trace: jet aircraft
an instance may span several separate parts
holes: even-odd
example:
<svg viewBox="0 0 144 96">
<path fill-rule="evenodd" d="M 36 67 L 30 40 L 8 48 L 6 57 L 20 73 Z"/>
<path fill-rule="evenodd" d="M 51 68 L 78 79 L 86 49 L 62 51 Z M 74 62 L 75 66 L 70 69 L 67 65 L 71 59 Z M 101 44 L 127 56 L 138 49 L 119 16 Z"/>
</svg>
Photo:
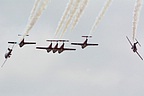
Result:
<svg viewBox="0 0 144 96">
<path fill-rule="evenodd" d="M 36 47 L 36 49 L 43 49 L 47 50 L 48 54 L 51 50 L 54 54 L 55 53 L 58 51 L 59 54 L 66 50 L 75 50 L 77 49 L 69 48 L 64 48 L 65 43 L 64 42 L 69 42 L 68 40 L 48 40 L 46 41 L 51 42 L 51 44 L 47 47 Z M 64 43 L 60 46 L 58 49 L 58 42 L 62 42 Z M 53 42 L 57 42 L 55 46 L 52 48 L 52 41 Z"/>
<path fill-rule="evenodd" d="M 82 49 L 83 49 L 88 46 L 98 46 L 98 44 L 90 44 L 86 42 L 88 42 L 88 38 L 92 38 L 92 36 L 81 36 L 86 38 L 86 40 L 82 43 L 70 43 L 73 45 L 80 45 Z"/>
<path fill-rule="evenodd" d="M 132 47 L 131 48 L 135 54 L 136 52 L 137 54 L 141 59 L 142 60 L 143 60 L 142 56 L 138 53 L 137 48 L 136 44 L 137 45 L 138 43 L 140 47 L 141 46 L 137 40 L 136 41 L 133 45 L 127 36 L 126 37 L 128 41 Z"/>
<path fill-rule="evenodd" d="M 21 47 L 22 47 L 26 44 L 36 44 L 36 42 L 25 42 L 24 39 L 25 38 L 23 38 L 20 43 L 16 42 L 9 42 L 7 43 L 13 44 L 17 44 Z"/>
<path fill-rule="evenodd" d="M 11 54 L 12 56 L 11 52 L 12 54 L 12 49 L 8 48 L 8 51 L 5 55 L 5 59 L 10 58 Z"/>
<path fill-rule="evenodd" d="M 4 58 L 5 56 L 5 60 L 1 67 L 3 67 L 6 62 L 9 57 L 10 59 L 11 54 L 12 56 L 12 51 L 14 46 L 13 44 L 12 48 L 8 48 L 6 53 L 5 54 Z"/>
</svg>

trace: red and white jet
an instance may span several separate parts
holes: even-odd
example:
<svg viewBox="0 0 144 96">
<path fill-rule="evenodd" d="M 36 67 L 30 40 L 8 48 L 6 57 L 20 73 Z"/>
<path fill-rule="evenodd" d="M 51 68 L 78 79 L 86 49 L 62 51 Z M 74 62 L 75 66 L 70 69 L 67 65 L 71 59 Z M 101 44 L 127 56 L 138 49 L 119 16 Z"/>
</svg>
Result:
<svg viewBox="0 0 144 96">
<path fill-rule="evenodd" d="M 86 38 L 86 40 L 82 43 L 70 43 L 73 45 L 80 45 L 82 49 L 83 49 L 88 46 L 98 46 L 98 44 L 91 44 L 86 42 L 88 42 L 88 38 L 92 38 L 92 36 L 81 36 Z"/>
<path fill-rule="evenodd" d="M 136 41 L 133 45 L 127 36 L 126 37 L 132 47 L 131 48 L 135 54 L 136 52 L 137 54 L 141 59 L 142 60 L 143 60 L 142 56 L 138 53 L 136 45 L 139 44 L 139 46 L 141 46 L 137 40 Z"/>
<path fill-rule="evenodd" d="M 22 47 L 27 44 L 36 44 L 36 42 L 26 42 L 25 43 L 24 38 L 19 42 L 9 42 L 7 43 L 13 44 L 17 44 L 21 47 Z M 18 36 L 23 36 L 19 34 Z M 25 35 L 28 36 L 30 35 Z"/>
</svg>

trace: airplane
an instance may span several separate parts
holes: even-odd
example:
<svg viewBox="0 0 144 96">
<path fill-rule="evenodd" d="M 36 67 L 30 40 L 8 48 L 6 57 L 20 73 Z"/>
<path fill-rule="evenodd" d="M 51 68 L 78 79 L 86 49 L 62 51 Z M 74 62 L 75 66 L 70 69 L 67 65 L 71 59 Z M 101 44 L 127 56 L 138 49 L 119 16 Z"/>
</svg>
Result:
<svg viewBox="0 0 144 96">
<path fill-rule="evenodd" d="M 8 48 L 8 51 L 5 55 L 5 59 L 10 58 L 11 54 L 12 56 L 11 52 L 12 54 L 12 49 Z"/>
<path fill-rule="evenodd" d="M 12 51 L 14 46 L 13 44 L 12 48 L 8 48 L 8 52 L 6 52 L 4 58 L 5 56 L 5 60 L 1 67 L 3 67 L 6 62 L 9 57 L 10 59 L 11 54 L 12 56 Z"/>
<path fill-rule="evenodd" d="M 70 43 L 73 45 L 80 45 L 82 49 L 83 49 L 88 46 L 98 46 L 98 44 L 90 44 L 86 42 L 88 42 L 88 38 L 92 38 L 92 36 L 81 36 L 86 38 L 86 40 L 82 43 Z"/>
<path fill-rule="evenodd" d="M 136 41 L 133 45 L 127 36 L 126 37 L 128 41 L 132 47 L 131 48 L 135 54 L 136 52 L 137 54 L 141 59 L 142 60 L 143 60 L 142 56 L 138 53 L 136 45 L 139 44 L 139 46 L 141 46 L 137 40 Z"/>
<path fill-rule="evenodd" d="M 77 49 L 68 48 L 64 48 L 64 42 L 70 42 L 67 40 L 46 40 L 51 42 L 50 46 L 49 44 L 49 47 L 36 47 L 36 49 L 43 49 L 47 50 L 48 54 L 51 50 L 54 54 L 55 53 L 58 51 L 59 54 L 66 50 L 75 50 Z M 63 42 L 63 43 L 59 49 L 58 47 L 58 42 Z M 53 42 L 57 42 L 55 46 L 52 48 L 52 41 Z"/>
<path fill-rule="evenodd" d="M 26 44 L 36 44 L 36 42 L 25 42 L 24 39 L 24 37 L 19 44 L 20 47 L 22 47 Z M 7 43 L 14 44 L 18 44 L 18 42 L 9 42 Z"/>
</svg>

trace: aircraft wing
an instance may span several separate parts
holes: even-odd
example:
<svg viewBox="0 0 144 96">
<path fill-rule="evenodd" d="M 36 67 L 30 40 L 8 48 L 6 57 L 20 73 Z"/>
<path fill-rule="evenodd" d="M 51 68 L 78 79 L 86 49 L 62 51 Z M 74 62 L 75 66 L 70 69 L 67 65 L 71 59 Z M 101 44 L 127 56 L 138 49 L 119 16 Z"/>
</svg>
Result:
<svg viewBox="0 0 144 96">
<path fill-rule="evenodd" d="M 98 44 L 86 44 L 89 46 L 98 46 Z"/>
<path fill-rule="evenodd" d="M 36 49 L 49 49 L 51 48 L 45 47 L 36 47 Z"/>
<path fill-rule="evenodd" d="M 131 46 L 133 46 L 131 42 L 127 36 L 126 37 L 129 42 Z"/>
<path fill-rule="evenodd" d="M 36 42 L 23 42 L 26 44 L 36 44 Z"/>
<path fill-rule="evenodd" d="M 136 51 L 137 55 L 143 60 L 142 56 Z"/>
<path fill-rule="evenodd" d="M 83 43 L 70 43 L 73 45 L 83 45 Z"/>
<path fill-rule="evenodd" d="M 64 48 L 64 50 L 75 50 L 77 49 L 69 48 Z"/>
</svg>

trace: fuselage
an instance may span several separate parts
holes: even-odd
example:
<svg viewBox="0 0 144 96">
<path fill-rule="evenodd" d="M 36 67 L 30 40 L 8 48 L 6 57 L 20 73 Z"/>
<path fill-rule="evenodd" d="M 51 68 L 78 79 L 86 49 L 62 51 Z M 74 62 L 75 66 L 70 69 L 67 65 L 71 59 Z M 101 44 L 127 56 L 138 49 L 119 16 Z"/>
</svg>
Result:
<svg viewBox="0 0 144 96">
<path fill-rule="evenodd" d="M 13 50 L 8 48 L 9 52 L 5 54 L 5 58 L 8 59 L 6 58 L 10 58 L 10 56 L 12 51 Z"/>
<path fill-rule="evenodd" d="M 86 39 L 83 44 L 82 46 L 81 44 L 82 49 L 84 49 L 87 45 L 87 43 L 88 39 Z"/>
<path fill-rule="evenodd" d="M 61 53 L 64 51 L 64 42 L 58 50 L 59 55 Z"/>
<path fill-rule="evenodd" d="M 58 50 L 58 42 L 52 50 L 53 50 L 53 53 L 56 53 Z"/>
<path fill-rule="evenodd" d="M 48 53 L 52 50 L 52 42 L 47 49 L 46 49 Z"/>
<path fill-rule="evenodd" d="M 132 47 L 133 51 L 133 52 L 137 52 L 137 49 L 136 44 L 139 42 L 135 42 L 137 43 L 134 43 Z"/>
<path fill-rule="evenodd" d="M 19 44 L 20 47 L 23 47 L 25 45 L 24 38 Z"/>
</svg>

